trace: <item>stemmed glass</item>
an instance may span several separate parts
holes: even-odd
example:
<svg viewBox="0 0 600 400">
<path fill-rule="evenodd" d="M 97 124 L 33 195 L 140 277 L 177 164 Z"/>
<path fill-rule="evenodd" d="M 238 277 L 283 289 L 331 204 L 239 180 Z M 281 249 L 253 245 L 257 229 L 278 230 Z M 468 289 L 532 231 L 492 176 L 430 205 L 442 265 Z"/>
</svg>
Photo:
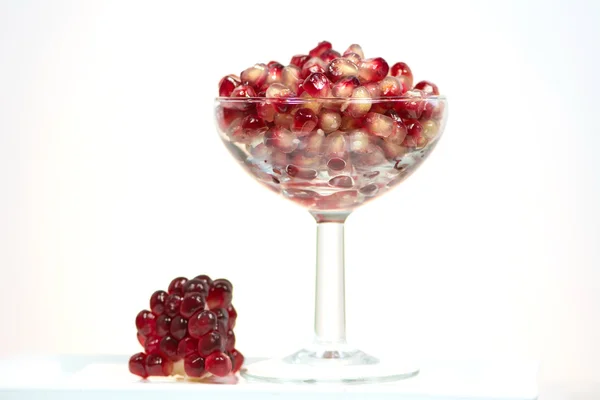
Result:
<svg viewBox="0 0 600 400">
<path fill-rule="evenodd" d="M 373 99 L 341 98 L 283 98 L 277 99 L 220 97 L 216 99 L 216 118 L 219 135 L 230 152 L 248 173 L 266 187 L 307 209 L 317 222 L 317 247 L 314 340 L 304 348 L 282 359 L 273 359 L 250 364 L 241 372 L 244 377 L 274 382 L 379 382 L 411 377 L 418 373 L 418 367 L 374 357 L 354 348 L 346 342 L 345 318 L 344 247 L 344 221 L 354 209 L 387 192 L 411 175 L 436 146 L 443 132 L 447 116 L 447 101 L 443 96 L 408 97 Z"/>
</svg>

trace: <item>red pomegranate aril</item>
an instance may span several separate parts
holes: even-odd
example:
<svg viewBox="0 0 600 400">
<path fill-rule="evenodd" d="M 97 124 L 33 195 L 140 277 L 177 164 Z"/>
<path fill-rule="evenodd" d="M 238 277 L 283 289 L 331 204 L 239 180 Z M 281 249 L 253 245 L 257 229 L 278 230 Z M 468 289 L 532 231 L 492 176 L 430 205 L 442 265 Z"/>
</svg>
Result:
<svg viewBox="0 0 600 400">
<path fill-rule="evenodd" d="M 161 339 L 159 346 L 159 350 L 160 354 L 168 360 L 173 361 L 177 361 L 182 357 L 179 357 L 177 352 L 179 343 L 178 340 L 171 336 L 166 336 Z"/>
<path fill-rule="evenodd" d="M 420 122 L 423 128 L 422 134 L 426 139 L 430 140 L 434 139 L 437 135 L 439 130 L 439 127 L 437 123 L 433 120 L 420 120 Z"/>
<path fill-rule="evenodd" d="M 301 70 L 300 78 L 304 79 L 314 72 L 325 73 L 327 65 L 324 61 L 317 57 L 314 57 L 305 62 Z"/>
<path fill-rule="evenodd" d="M 395 110 L 389 110 L 384 114 L 389 117 L 394 121 L 396 128 L 393 134 L 386 138 L 386 141 L 396 144 L 401 144 L 404 140 L 407 134 L 407 130 L 406 126 L 403 121 L 400 117 Z"/>
<path fill-rule="evenodd" d="M 196 353 L 194 353 L 187 356 L 184 361 L 184 370 L 186 374 L 190 377 L 195 378 L 201 378 L 207 375 L 208 373 L 205 368 L 205 359 Z"/>
<path fill-rule="evenodd" d="M 232 357 L 232 361 L 233 365 L 232 372 L 235 373 L 239 372 L 239 371 L 243 365 L 244 361 L 244 357 L 241 352 L 240 353 L 237 349 L 233 349 L 230 353 Z"/>
<path fill-rule="evenodd" d="M 226 309 L 224 308 L 217 308 L 213 310 L 217 318 L 217 330 L 224 335 L 227 332 L 229 324 L 229 317 Z"/>
<path fill-rule="evenodd" d="M 173 293 L 173 294 L 169 295 L 165 301 L 165 309 L 164 313 L 169 316 L 173 317 L 179 313 L 180 308 L 183 298 L 181 295 Z"/>
<path fill-rule="evenodd" d="M 226 354 L 221 351 L 215 351 L 206 357 L 205 362 L 205 367 L 208 372 L 216 376 L 220 377 L 224 377 L 231 373 L 232 369 L 232 363 L 230 358 Z"/>
<path fill-rule="evenodd" d="M 364 58 L 364 54 L 363 50 L 361 46 L 357 44 L 353 44 L 348 47 L 348 49 L 342 54 L 345 56 L 352 53 L 357 54 L 361 59 Z"/>
<path fill-rule="evenodd" d="M 325 63 L 329 63 L 335 59 L 341 57 L 340 53 L 336 51 L 331 49 L 323 53 L 320 57 Z"/>
<path fill-rule="evenodd" d="M 290 64 L 299 68 L 303 68 L 302 67 L 304 64 L 310 57 L 309 55 L 296 55 L 292 57 L 290 61 Z"/>
<path fill-rule="evenodd" d="M 358 66 L 362 60 L 362 59 L 358 54 L 354 53 L 347 53 L 349 54 L 344 54 L 343 57 L 344 58 L 352 62 L 356 65 Z"/>
<path fill-rule="evenodd" d="M 282 78 L 282 72 L 285 67 L 281 64 L 277 62 L 270 62 L 268 65 L 268 73 L 267 77 L 266 84 L 269 85 L 273 83 L 277 83 L 281 82 Z"/>
<path fill-rule="evenodd" d="M 218 320 L 217 315 L 213 312 L 208 310 L 204 310 L 193 315 L 188 322 L 188 329 L 189 335 L 193 338 L 197 339 L 203 336 L 209 332 L 218 329 Z"/>
<path fill-rule="evenodd" d="M 157 354 L 147 354 L 145 365 L 148 376 L 168 376 L 172 374 L 173 368 L 173 363 L 170 361 Z"/>
<path fill-rule="evenodd" d="M 338 158 L 345 159 L 347 151 L 347 136 L 342 132 L 333 132 L 325 138 L 324 150 L 324 154 L 329 158 Z"/>
<path fill-rule="evenodd" d="M 437 85 L 428 81 L 419 81 L 414 87 L 415 90 L 420 90 L 424 92 L 427 96 L 432 95 L 439 95 L 439 90 L 437 86 Z"/>
<path fill-rule="evenodd" d="M 377 113 L 369 112 L 365 117 L 365 122 L 364 126 L 368 132 L 374 135 L 381 137 L 388 137 L 394 134 L 395 128 L 395 121 L 390 117 Z"/>
<path fill-rule="evenodd" d="M 349 77 L 345 77 L 341 79 L 332 85 L 332 96 L 339 98 L 344 98 L 351 97 L 355 89 L 359 87 L 360 83 L 358 79 L 354 75 Z"/>
<path fill-rule="evenodd" d="M 407 129 L 407 134 L 405 139 L 402 145 L 408 147 L 418 147 L 423 129 L 423 127 L 418 120 L 405 120 L 405 124 Z"/>
<path fill-rule="evenodd" d="M 305 79 L 303 83 L 303 90 L 313 97 L 328 97 L 330 93 L 331 89 L 331 83 L 325 74 L 316 72 L 311 74 Z"/>
<path fill-rule="evenodd" d="M 215 351 L 224 351 L 225 341 L 225 337 L 218 331 L 212 331 L 199 338 L 198 343 L 198 353 L 202 356 L 207 356 Z"/>
<path fill-rule="evenodd" d="M 162 337 L 166 335 L 170 332 L 170 326 L 172 322 L 172 318 L 169 316 L 165 314 L 163 314 L 157 318 L 156 325 L 156 332 L 157 336 Z"/>
<path fill-rule="evenodd" d="M 281 81 L 285 86 L 299 95 L 299 84 L 303 80 L 300 78 L 301 70 L 298 66 L 290 65 L 285 67 L 282 71 L 282 76 Z"/>
<path fill-rule="evenodd" d="M 293 129 L 294 132 L 299 132 L 304 134 L 308 134 L 316 127 L 318 122 L 318 118 L 312 110 L 307 108 L 301 108 L 296 111 L 294 116 Z"/>
<path fill-rule="evenodd" d="M 306 139 L 306 145 L 304 149 L 305 156 L 314 156 L 320 154 L 322 146 L 324 141 L 325 136 L 323 130 L 320 129 L 315 132 L 310 134 Z"/>
<path fill-rule="evenodd" d="M 234 328 L 236 324 L 237 316 L 237 312 L 233 305 L 231 305 L 227 308 L 228 318 L 228 329 L 234 329 Z"/>
<path fill-rule="evenodd" d="M 379 83 L 375 82 L 371 83 L 369 83 L 363 86 L 368 90 L 368 91 L 370 95 L 373 99 L 380 97 L 381 94 L 380 87 Z"/>
<path fill-rule="evenodd" d="M 152 295 L 150 299 L 150 308 L 152 312 L 155 316 L 160 316 L 164 311 L 164 305 L 165 301 L 168 296 L 167 292 L 160 290 L 156 290 Z"/>
<path fill-rule="evenodd" d="M 341 124 L 342 119 L 341 115 L 337 112 L 329 110 L 323 110 L 320 114 L 318 118 L 319 126 L 324 132 L 329 133 L 338 130 Z"/>
<path fill-rule="evenodd" d="M 407 64 L 403 62 L 398 62 L 391 67 L 390 74 L 391 76 L 398 77 L 403 84 L 406 90 L 412 88 L 413 84 L 413 75 L 411 70 Z"/>
<path fill-rule="evenodd" d="M 326 41 L 321 41 L 323 42 L 318 43 L 318 45 L 309 52 L 309 56 L 312 57 L 319 57 L 327 51 L 332 49 L 332 45 L 330 42 Z"/>
<path fill-rule="evenodd" d="M 228 129 L 232 124 L 232 123 L 237 121 L 245 116 L 244 112 L 240 110 L 234 109 L 231 107 L 237 107 L 237 104 L 234 105 L 230 103 L 226 103 L 227 105 L 217 111 L 217 120 L 220 128 L 224 131 Z"/>
<path fill-rule="evenodd" d="M 149 376 L 146 371 L 146 354 L 141 352 L 137 353 L 130 357 L 128 364 L 129 370 L 132 374 L 139 376 L 145 379 Z"/>
<path fill-rule="evenodd" d="M 225 347 L 226 351 L 232 351 L 235 347 L 236 340 L 234 331 L 231 329 L 227 330 Z"/>
<path fill-rule="evenodd" d="M 224 76 L 219 83 L 219 97 L 229 97 L 232 93 L 235 88 L 241 84 L 240 80 L 236 76 L 232 75 Z"/>
<path fill-rule="evenodd" d="M 191 279 L 186 282 L 183 289 L 184 294 L 191 293 L 200 293 L 206 296 L 210 287 L 210 285 L 203 281 L 199 279 Z M 257 129 L 252 127 L 251 129 Z M 261 124 L 264 125 L 264 122 Z M 244 127 L 244 124 L 241 125 Z M 259 118 L 254 117 L 257 119 Z M 260 126 L 260 124 L 257 125 Z"/>
<path fill-rule="evenodd" d="M 193 354 L 197 353 L 198 344 L 198 340 L 194 338 L 188 336 L 179 341 L 177 349 L 177 354 L 180 359 L 185 358 Z"/>
<path fill-rule="evenodd" d="M 145 345 L 145 343 L 147 338 L 144 336 L 138 333 L 136 335 L 139 343 L 143 348 Z"/>
<path fill-rule="evenodd" d="M 173 279 L 170 283 L 168 287 L 168 294 L 177 294 L 182 295 L 184 294 L 183 289 L 184 286 L 188 279 L 184 277 L 180 277 Z"/>
<path fill-rule="evenodd" d="M 328 78 L 333 82 L 336 82 L 343 78 L 348 77 L 355 77 L 358 73 L 358 68 L 356 64 L 349 60 L 345 58 L 336 58 L 327 65 L 326 73 Z"/>
<path fill-rule="evenodd" d="M 356 118 L 361 117 L 367 114 L 372 106 L 370 101 L 371 97 L 367 89 L 362 86 L 358 86 L 353 92 L 350 100 L 342 106 L 341 111 L 350 116 Z M 343 119 L 342 121 L 342 127 L 343 125 Z"/>
<path fill-rule="evenodd" d="M 404 119 L 419 119 L 423 113 L 424 107 L 424 102 L 419 93 L 413 92 L 407 92 L 413 98 L 400 101 L 394 103 L 394 108 L 400 117 Z"/>
<path fill-rule="evenodd" d="M 211 284 L 212 286 L 212 280 L 208 275 L 202 274 L 193 278 L 193 279 L 202 281 L 202 282 L 206 283 L 206 285 L 210 287 Z"/>
<path fill-rule="evenodd" d="M 257 97 L 256 91 L 252 86 L 246 85 L 240 85 L 233 90 L 230 97 L 239 98 L 252 98 Z M 227 103 L 227 107 L 238 110 L 248 110 L 253 108 L 256 104 L 245 101 L 232 101 Z"/>
<path fill-rule="evenodd" d="M 370 143 L 370 134 L 363 130 L 355 130 L 349 135 L 350 147 L 350 151 L 354 153 L 367 153 L 369 149 Z"/>
<path fill-rule="evenodd" d="M 156 316 L 151 312 L 147 310 L 143 310 L 138 313 L 135 322 L 138 333 L 142 335 L 147 337 L 152 334 L 156 332 Z"/>
<path fill-rule="evenodd" d="M 163 339 L 157 336 L 154 336 L 152 337 L 147 338 L 146 342 L 144 346 L 144 350 L 146 354 L 159 354 L 160 350 L 159 345 L 160 347 L 160 341 Z"/>
<path fill-rule="evenodd" d="M 256 89 L 260 89 L 265 83 L 267 79 L 268 75 L 268 67 L 264 64 L 259 63 L 243 71 L 240 75 L 240 79 L 242 84 L 246 85 L 250 85 Z"/>
<path fill-rule="evenodd" d="M 188 328 L 188 320 L 181 316 L 174 316 L 171 322 L 170 329 L 170 333 L 175 339 L 179 340 L 186 336 Z"/>
<path fill-rule="evenodd" d="M 359 66 L 359 72 L 358 76 L 361 82 L 364 83 L 378 82 L 384 79 L 387 75 L 389 71 L 389 67 L 386 61 L 383 58 L 379 57 L 378 58 L 374 58 L 363 60 L 362 61 Z"/>
<path fill-rule="evenodd" d="M 291 129 L 293 122 L 293 116 L 290 114 L 283 112 L 282 113 L 278 113 L 275 115 L 273 123 L 274 123 L 276 127 L 287 129 Z"/>
<path fill-rule="evenodd" d="M 278 127 L 275 127 L 267 132 L 264 137 L 264 144 L 268 147 L 274 148 L 284 153 L 290 153 L 298 147 L 299 141 L 295 134 L 287 129 Z M 207 299 L 209 308 L 227 306 L 227 304 L 217 299 L 218 293 L 222 293 L 223 289 L 216 289 L 212 287 Z M 293 123 L 293 117 L 290 116 L 291 120 L 289 123 Z M 229 301 L 231 301 L 231 295 L 229 295 Z"/>
<path fill-rule="evenodd" d="M 379 84 L 379 93 L 381 97 L 397 97 L 402 95 L 406 91 L 402 83 L 398 78 L 391 76 L 386 76 Z"/>
<path fill-rule="evenodd" d="M 196 312 L 204 309 L 205 305 L 205 296 L 200 293 L 187 293 L 183 299 L 180 308 L 180 313 L 184 318 L 188 318 L 192 316 Z"/>
<path fill-rule="evenodd" d="M 341 124 L 339 130 L 347 132 L 362 128 L 364 124 L 364 119 L 362 116 L 354 117 L 345 113 L 342 117 Z"/>
<path fill-rule="evenodd" d="M 296 111 L 301 108 L 306 108 L 311 110 L 317 115 L 321 110 L 326 103 L 312 97 L 307 93 L 301 93 L 303 94 L 299 97 L 303 100 L 302 104 L 298 104 L 292 112 L 293 115 Z"/>
<path fill-rule="evenodd" d="M 267 122 L 273 122 L 277 111 L 274 105 L 267 101 L 257 103 L 256 108 L 257 116 L 261 119 Z"/>
<path fill-rule="evenodd" d="M 285 85 L 281 83 L 273 83 L 266 89 L 265 97 L 270 98 L 286 98 L 294 96 L 296 94 L 292 90 Z"/>
</svg>

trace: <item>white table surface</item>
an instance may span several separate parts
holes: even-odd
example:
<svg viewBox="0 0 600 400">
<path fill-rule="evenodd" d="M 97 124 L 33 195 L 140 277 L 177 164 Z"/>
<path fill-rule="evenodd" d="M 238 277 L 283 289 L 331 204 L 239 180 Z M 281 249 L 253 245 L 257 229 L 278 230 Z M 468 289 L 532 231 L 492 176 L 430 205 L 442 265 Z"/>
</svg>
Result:
<svg viewBox="0 0 600 400">
<path fill-rule="evenodd" d="M 0 400 L 98 400 L 102 399 L 145 400 L 188 400 L 193 397 L 215 400 L 260 399 L 296 400 L 309 398 L 313 400 L 350 400 L 355 399 L 390 400 L 532 400 L 538 397 L 537 377 L 538 369 L 536 364 L 511 362 L 437 362 L 423 363 L 419 376 L 406 380 L 381 384 L 344 385 L 284 384 L 273 384 L 249 382 L 240 377 L 234 384 L 204 384 L 172 381 L 142 381 L 127 371 L 127 356 L 86 356 L 71 355 L 46 357 L 19 357 L 0 360 Z"/>
</svg>

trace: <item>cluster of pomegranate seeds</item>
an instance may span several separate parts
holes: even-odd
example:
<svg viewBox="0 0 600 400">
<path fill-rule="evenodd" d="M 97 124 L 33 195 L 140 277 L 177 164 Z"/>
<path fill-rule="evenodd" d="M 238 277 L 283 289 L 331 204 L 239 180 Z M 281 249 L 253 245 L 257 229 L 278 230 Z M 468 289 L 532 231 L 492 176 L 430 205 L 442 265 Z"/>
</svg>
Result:
<svg viewBox="0 0 600 400">
<path fill-rule="evenodd" d="M 222 136 L 232 153 L 264 184 L 309 208 L 320 210 L 345 209 L 355 207 L 399 182 L 411 173 L 429 153 L 441 131 L 445 114 L 444 102 L 437 97 L 441 92 L 430 80 L 414 82 L 413 71 L 405 62 L 390 63 L 381 57 L 367 58 L 360 45 L 352 44 L 343 52 L 336 51 L 330 42 L 323 41 L 308 52 L 294 55 L 287 64 L 276 61 L 255 64 L 241 72 L 240 76 L 226 75 L 219 83 L 219 96 L 229 98 L 218 105 L 217 116 Z"/>
<path fill-rule="evenodd" d="M 137 338 L 145 351 L 133 355 L 128 362 L 130 372 L 141 377 L 178 375 L 189 378 L 204 378 L 212 375 L 222 377 L 238 372 L 241 368 L 245 358 L 235 347 L 235 338 L 234 329 L 237 317 L 237 313 L 232 303 L 232 284 L 226 279 L 213 280 L 206 275 L 200 275 L 192 279 L 181 277 L 173 279 L 169 285 L 167 291 L 157 290 L 151 295 L 149 305 L 151 310 L 141 310 L 136 317 Z M 246 79 L 256 79 L 260 72 L 255 72 Z M 223 82 L 232 83 L 234 78 L 226 77 Z"/>
</svg>

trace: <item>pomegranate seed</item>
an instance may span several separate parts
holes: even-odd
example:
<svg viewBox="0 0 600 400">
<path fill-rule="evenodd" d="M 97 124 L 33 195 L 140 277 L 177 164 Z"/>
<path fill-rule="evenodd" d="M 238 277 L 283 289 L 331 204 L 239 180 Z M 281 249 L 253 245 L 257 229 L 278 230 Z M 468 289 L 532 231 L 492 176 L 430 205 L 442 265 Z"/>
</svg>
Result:
<svg viewBox="0 0 600 400">
<path fill-rule="evenodd" d="M 228 329 L 233 329 L 235 326 L 237 318 L 237 312 L 233 306 L 234 305 L 230 305 L 227 309 L 227 313 L 229 318 L 228 321 Z"/>
<path fill-rule="evenodd" d="M 328 78 L 333 82 L 336 82 L 343 78 L 348 77 L 355 77 L 358 73 L 358 68 L 356 64 L 349 60 L 345 58 L 336 58 L 328 64 L 326 69 Z"/>
<path fill-rule="evenodd" d="M 346 154 L 347 146 L 346 136 L 341 132 L 335 132 L 330 134 L 325 138 L 325 142 L 324 146 L 325 150 L 324 152 L 327 158 L 333 158 L 335 157 L 344 159 Z"/>
<path fill-rule="evenodd" d="M 439 127 L 437 123 L 433 120 L 426 120 L 424 121 L 420 121 L 421 124 L 423 128 L 422 135 L 429 140 L 430 140 L 434 139 L 437 135 L 439 131 Z"/>
<path fill-rule="evenodd" d="M 357 44 L 351 44 L 348 48 L 343 54 L 345 56 L 353 53 L 358 55 L 361 59 L 364 58 L 364 54 L 363 50 L 361 46 Z"/>
<path fill-rule="evenodd" d="M 146 338 L 146 337 L 138 333 L 136 334 L 139 344 L 143 347 L 145 346 Z"/>
<path fill-rule="evenodd" d="M 217 308 L 213 310 L 217 318 L 217 330 L 223 334 L 226 334 L 228 328 L 229 322 L 229 317 L 226 309 L 224 308 Z"/>
<path fill-rule="evenodd" d="M 316 72 L 311 74 L 304 80 L 303 84 L 303 88 L 310 96 L 315 97 L 328 97 L 330 93 L 331 87 L 331 83 L 325 74 Z"/>
<path fill-rule="evenodd" d="M 254 139 L 262 134 L 268 130 L 268 129 L 264 121 L 257 116 L 253 114 L 249 114 L 241 120 L 239 125 L 234 128 L 230 129 L 230 136 L 233 141 L 241 143 L 251 143 Z M 206 290 L 208 291 L 208 287 Z"/>
<path fill-rule="evenodd" d="M 389 71 L 389 67 L 386 61 L 383 58 L 379 57 L 364 60 L 360 63 L 359 68 L 359 74 L 358 76 L 361 82 L 364 83 L 378 82 L 385 78 Z"/>
<path fill-rule="evenodd" d="M 134 374 L 143 378 L 149 377 L 146 371 L 146 354 L 142 353 L 135 353 L 129 360 L 129 371 Z"/>
<path fill-rule="evenodd" d="M 138 333 L 146 337 L 147 337 L 156 331 L 156 317 L 151 311 L 143 310 L 138 313 L 135 322 Z"/>
<path fill-rule="evenodd" d="M 276 113 L 276 109 L 275 106 L 267 101 L 263 101 L 265 102 L 257 103 L 256 108 L 257 116 L 261 119 L 268 122 L 273 122 Z"/>
<path fill-rule="evenodd" d="M 308 54 L 312 57 L 319 57 L 329 50 L 333 49 L 332 48 L 332 44 L 330 42 L 326 41 L 322 41 L 313 49 Z"/>
<path fill-rule="evenodd" d="M 419 81 L 414 87 L 414 89 L 423 91 L 426 95 L 439 95 L 439 90 L 437 86 L 437 85 L 428 81 Z"/>
<path fill-rule="evenodd" d="M 241 368 L 243 364 L 244 360 L 244 357 L 236 348 L 229 353 L 232 355 L 232 364 L 233 362 L 232 372 L 237 373 Z"/>
<path fill-rule="evenodd" d="M 402 145 L 408 147 L 418 147 L 421 140 L 421 135 L 423 131 L 423 127 L 418 120 L 404 120 L 407 128 L 407 135 Z"/>
<path fill-rule="evenodd" d="M 364 153 L 368 152 L 370 141 L 369 135 L 366 131 L 362 130 L 355 130 L 350 134 L 349 138 L 350 142 L 349 147 L 350 145 L 350 151 L 354 153 Z"/>
<path fill-rule="evenodd" d="M 407 134 L 407 129 L 403 121 L 399 116 L 394 110 L 387 110 L 386 115 L 394 120 L 395 126 L 396 128 L 393 134 L 387 137 L 386 141 L 396 144 L 400 145 L 404 140 Z"/>
<path fill-rule="evenodd" d="M 165 359 L 161 356 L 157 354 L 148 354 L 146 357 L 146 365 L 145 365 L 148 376 L 168 376 L 172 374 L 173 368 L 173 363 L 170 361 Z"/>
<path fill-rule="evenodd" d="M 361 117 L 368 113 L 372 105 L 370 101 L 371 97 L 367 89 L 362 86 L 360 86 L 353 90 L 351 99 L 355 101 L 349 101 L 344 104 L 341 109 L 342 111 L 351 116 L 356 118 Z"/>
<path fill-rule="evenodd" d="M 256 92 L 252 86 L 246 85 L 240 85 L 233 90 L 230 97 L 239 98 L 252 98 L 257 97 Z M 249 102 L 235 101 L 230 102 L 232 103 L 227 103 L 227 107 L 232 108 L 238 110 L 248 110 L 254 107 L 255 104 Z"/>
<path fill-rule="evenodd" d="M 309 133 L 316 127 L 318 122 L 318 118 L 312 110 L 307 108 L 299 108 L 294 115 L 293 130 L 297 135 L 302 136 Z"/>
<path fill-rule="evenodd" d="M 292 57 L 290 61 L 290 64 L 299 68 L 303 68 L 302 67 L 304 64 L 310 57 L 309 55 L 296 55 Z"/>
<path fill-rule="evenodd" d="M 419 119 L 425 120 L 432 119 L 439 120 L 443 117 L 444 107 L 444 103 L 438 101 L 434 99 L 425 99 L 424 102 L 423 112 Z"/>
<path fill-rule="evenodd" d="M 147 339 L 144 348 L 146 354 L 158 354 L 160 351 L 160 347 L 159 349 L 161 338 L 157 336 L 154 336 Z"/>
<path fill-rule="evenodd" d="M 223 351 L 225 344 L 225 339 L 222 334 L 217 331 L 212 331 L 199 338 L 198 343 L 198 353 L 202 356 L 207 356 L 215 351 Z"/>
<path fill-rule="evenodd" d="M 356 158 L 353 158 L 354 166 L 358 168 L 365 168 L 369 170 L 384 163 L 386 163 L 386 159 L 384 151 L 378 145 L 370 143 L 364 153 L 356 154 Z"/>
<path fill-rule="evenodd" d="M 408 153 L 409 149 L 402 145 L 393 141 L 388 140 L 384 140 L 381 146 L 383 150 L 385 157 L 390 160 L 395 161 L 399 158 L 404 156 Z"/>
<path fill-rule="evenodd" d="M 217 109 L 216 117 L 220 128 L 223 131 L 227 130 L 231 125 L 234 122 L 244 117 L 244 112 L 236 109 L 228 108 L 229 107 L 237 107 L 237 104 L 233 105 L 229 103 Z"/>
<path fill-rule="evenodd" d="M 341 57 L 340 53 L 334 50 L 329 50 L 325 52 L 319 57 L 327 64 L 328 63 L 329 63 L 335 59 Z"/>
<path fill-rule="evenodd" d="M 180 359 L 177 352 L 179 342 L 174 337 L 168 336 L 164 336 L 160 341 L 159 348 L 160 354 L 168 360 L 172 361 L 176 361 Z"/>
<path fill-rule="evenodd" d="M 179 358 L 185 358 L 197 352 L 198 344 L 198 340 L 194 338 L 188 336 L 181 340 L 178 345 L 177 352 Z"/>
<path fill-rule="evenodd" d="M 362 59 L 359 54 L 353 53 L 347 53 L 349 54 L 344 54 L 343 57 L 344 58 L 352 62 L 356 65 L 358 66 L 362 60 Z"/>
<path fill-rule="evenodd" d="M 303 103 L 297 106 L 300 108 L 306 108 L 311 110 L 316 114 L 314 115 L 318 114 L 323 107 L 324 102 L 319 100 L 312 97 L 307 93 L 304 92 L 303 94 L 299 97 L 303 99 Z"/>
<path fill-rule="evenodd" d="M 340 130 L 346 132 L 362 128 L 364 123 L 364 118 L 360 117 L 361 116 L 357 117 L 356 118 L 346 114 L 344 114 L 343 116 L 342 114 L 342 119 L 340 127 Z"/>
<path fill-rule="evenodd" d="M 316 170 L 308 168 L 303 168 L 291 164 L 286 167 L 286 171 L 289 176 L 293 178 L 303 179 L 307 180 L 311 180 L 316 178 L 318 174 Z"/>
<path fill-rule="evenodd" d="M 266 82 L 268 76 L 269 68 L 264 64 L 255 64 L 255 65 L 243 71 L 240 75 L 240 79 L 242 84 L 251 86 L 257 89 L 261 88 Z"/>
<path fill-rule="evenodd" d="M 285 66 L 277 62 L 270 62 L 268 65 L 268 73 L 267 77 L 266 84 L 269 85 L 273 83 L 277 83 L 281 82 L 282 78 L 282 72 Z"/>
<path fill-rule="evenodd" d="M 352 178 L 349 176 L 338 176 L 329 180 L 329 185 L 336 187 L 348 189 L 353 187 L 354 183 Z"/>
<path fill-rule="evenodd" d="M 413 98 L 400 101 L 394 103 L 394 108 L 397 112 L 399 116 L 405 119 L 419 119 L 423 113 L 424 107 L 424 102 L 421 96 L 420 92 L 410 91 L 406 93 Z"/>
<path fill-rule="evenodd" d="M 360 83 L 357 77 L 352 76 L 350 77 L 346 77 L 341 79 L 332 85 L 332 94 L 334 97 L 341 98 L 351 97 L 354 90 L 360 86 Z"/>
<path fill-rule="evenodd" d="M 155 316 L 160 316 L 164 311 L 164 303 L 168 295 L 165 291 L 159 290 L 154 292 L 150 299 L 150 308 L 152 312 Z"/>
<path fill-rule="evenodd" d="M 187 281 L 187 278 L 183 277 L 179 277 L 174 279 L 173 279 L 169 285 L 168 289 L 168 293 L 169 295 L 174 294 L 184 295 L 183 288 L 184 286 Z"/>
<path fill-rule="evenodd" d="M 381 94 L 380 87 L 379 83 L 375 82 L 371 83 L 369 83 L 363 86 L 368 90 L 368 91 L 371 97 L 371 98 L 376 98 L 380 97 Z"/>
<path fill-rule="evenodd" d="M 207 372 L 205 368 L 205 359 L 197 354 L 194 353 L 187 356 L 184 361 L 184 370 L 186 374 L 190 377 L 195 378 L 201 378 L 207 375 Z"/>
<path fill-rule="evenodd" d="M 159 316 L 156 323 L 156 332 L 157 336 L 162 337 L 166 335 L 170 332 L 170 326 L 172 322 L 172 318 L 166 314 L 162 314 L 164 315 Z"/>
<path fill-rule="evenodd" d="M 232 93 L 235 88 L 240 85 L 240 80 L 236 76 L 232 75 L 224 76 L 219 83 L 219 97 L 229 97 Z"/>
<path fill-rule="evenodd" d="M 221 351 L 215 351 L 206 357 L 205 362 L 205 367 L 208 372 L 216 376 L 223 377 L 227 376 L 232 370 L 232 363 L 230 358 L 225 354 Z"/>
<path fill-rule="evenodd" d="M 390 72 L 391 76 L 398 77 L 404 86 L 406 91 L 413 86 L 413 75 L 411 70 L 407 64 L 403 62 L 398 62 L 392 66 Z"/>
<path fill-rule="evenodd" d="M 205 296 L 200 293 L 187 293 L 183 299 L 180 309 L 180 313 L 184 318 L 188 318 L 192 316 L 196 312 L 205 308 Z"/>
<path fill-rule="evenodd" d="M 181 316 L 176 316 L 172 319 L 169 331 L 172 336 L 176 339 L 179 340 L 186 336 L 188 327 L 188 320 Z"/>
<path fill-rule="evenodd" d="M 273 121 L 276 126 L 281 128 L 290 129 L 293 123 L 293 116 L 289 114 L 285 113 L 280 113 L 276 114 Z"/>
<path fill-rule="evenodd" d="M 295 93 L 282 83 L 273 83 L 266 89 L 265 97 L 270 98 L 286 98 L 291 97 L 295 95 Z"/>
<path fill-rule="evenodd" d="M 193 278 L 194 280 L 198 280 L 202 281 L 208 286 L 212 285 L 212 279 L 207 275 L 201 274 L 203 275 L 199 275 Z"/>
<path fill-rule="evenodd" d="M 318 118 L 319 126 L 325 133 L 329 133 L 338 130 L 341 124 L 342 118 L 340 114 L 334 111 L 325 110 L 320 113 Z"/>
<path fill-rule="evenodd" d="M 368 131 L 370 133 L 377 136 L 384 137 L 384 138 L 394 134 L 396 125 L 394 120 L 391 117 L 376 113 L 370 112 L 365 117 L 365 124 L 364 126 Z"/>
<path fill-rule="evenodd" d="M 345 169 L 347 164 L 346 161 L 340 158 L 334 157 L 327 162 L 327 167 L 331 170 L 336 172 L 341 171 Z"/>
<path fill-rule="evenodd" d="M 181 295 L 177 294 L 173 294 L 169 295 L 165 301 L 165 314 L 171 317 L 172 317 L 176 316 L 179 312 L 180 308 L 183 298 Z"/>
<path fill-rule="evenodd" d="M 189 335 L 193 338 L 197 339 L 211 331 L 218 329 L 218 321 L 217 316 L 214 312 L 207 310 L 203 310 L 205 311 L 198 312 L 191 317 L 188 323 L 188 329 Z"/>
<path fill-rule="evenodd" d="M 383 97 L 397 97 L 402 95 L 406 90 L 403 85 L 401 81 L 397 78 L 392 76 L 386 76 L 379 84 L 379 95 Z"/>
<path fill-rule="evenodd" d="M 305 62 L 301 70 L 300 78 L 304 79 L 314 72 L 325 73 L 327 65 L 324 61 L 317 57 L 314 57 Z"/>
<path fill-rule="evenodd" d="M 235 347 L 236 338 L 235 337 L 234 331 L 231 329 L 230 329 L 227 331 L 225 348 L 227 351 L 232 351 Z"/>
<path fill-rule="evenodd" d="M 184 294 L 191 293 L 200 293 L 206 296 L 210 287 L 205 281 L 198 279 L 193 278 L 195 279 L 188 280 L 185 284 L 183 290 Z"/>
<path fill-rule="evenodd" d="M 321 149 L 325 138 L 324 131 L 319 128 L 316 132 L 309 135 L 306 140 L 306 146 L 304 152 L 306 156 L 310 156 L 317 155 L 321 153 Z"/>
<path fill-rule="evenodd" d="M 275 127 L 267 132 L 264 137 L 264 143 L 267 147 L 271 147 L 276 149 L 284 153 L 290 153 L 298 147 L 299 141 L 295 134 L 285 128 Z M 209 292 L 208 300 L 209 308 L 214 308 L 211 304 L 211 293 Z M 220 304 L 221 307 L 225 304 Z M 277 124 L 277 118 L 275 123 Z M 294 121 L 292 120 L 290 123 Z M 213 290 L 211 287 L 211 291 Z"/>
<path fill-rule="evenodd" d="M 291 65 L 286 67 L 282 71 L 282 77 L 281 81 L 284 85 L 295 93 L 299 94 L 299 85 L 302 81 L 300 77 L 301 75 L 301 68 Z"/>
</svg>

